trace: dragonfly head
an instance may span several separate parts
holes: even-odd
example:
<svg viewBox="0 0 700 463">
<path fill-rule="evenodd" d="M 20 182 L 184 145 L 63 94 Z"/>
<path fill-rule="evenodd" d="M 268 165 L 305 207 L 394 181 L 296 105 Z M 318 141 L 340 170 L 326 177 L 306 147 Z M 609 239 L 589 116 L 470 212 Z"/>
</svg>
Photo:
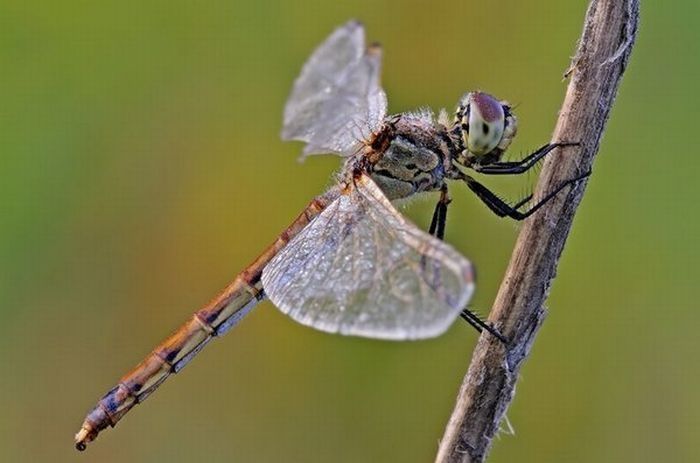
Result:
<svg viewBox="0 0 700 463">
<path fill-rule="evenodd" d="M 476 158 L 477 160 L 486 156 L 495 160 L 508 148 L 517 131 L 517 120 L 511 112 L 509 104 L 483 92 L 470 92 L 461 99 L 455 114 L 455 130 L 460 134 L 464 149 L 463 158 Z"/>
</svg>

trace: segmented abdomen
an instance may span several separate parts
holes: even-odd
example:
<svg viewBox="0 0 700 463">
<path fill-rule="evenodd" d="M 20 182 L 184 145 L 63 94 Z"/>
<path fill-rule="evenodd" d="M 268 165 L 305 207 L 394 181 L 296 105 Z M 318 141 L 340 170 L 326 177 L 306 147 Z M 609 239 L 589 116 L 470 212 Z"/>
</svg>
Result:
<svg viewBox="0 0 700 463">
<path fill-rule="evenodd" d="M 80 430 L 75 436 L 76 448 L 84 451 L 87 443 L 95 439 L 100 432 L 108 426 L 113 426 L 135 405 L 143 401 L 169 376 L 180 371 L 214 337 L 224 334 L 246 315 L 256 304 L 264 298 L 264 293 L 260 279 L 264 267 L 276 254 L 333 200 L 338 196 L 338 188 L 333 188 L 323 195 L 314 199 L 288 228 L 268 248 L 213 300 L 203 308 L 193 314 L 191 318 L 158 346 L 138 365 L 123 377 L 116 386 L 103 396 L 94 408 L 88 413 Z"/>
</svg>

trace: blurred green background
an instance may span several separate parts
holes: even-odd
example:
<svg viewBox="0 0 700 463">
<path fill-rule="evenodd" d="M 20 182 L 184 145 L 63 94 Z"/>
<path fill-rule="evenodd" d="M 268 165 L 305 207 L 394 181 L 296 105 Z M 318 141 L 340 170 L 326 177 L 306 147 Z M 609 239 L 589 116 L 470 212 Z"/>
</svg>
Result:
<svg viewBox="0 0 700 463">
<path fill-rule="evenodd" d="M 0 461 L 48 461 L 189 461 L 288 462 L 432 461 L 477 335 L 461 322 L 439 339 L 410 343 L 391 343 L 328 335 L 297 325 L 265 301 L 228 336 L 210 345 L 197 360 L 80 455 L 73 448 L 73 437 L 89 408 L 128 370 L 269 244 L 311 198 L 327 186 L 340 161 L 331 155 L 296 163 L 302 145 L 278 141 L 283 103 L 304 60 L 332 29 L 353 16 L 364 20 L 370 40 L 380 40 L 385 48 L 383 79 L 393 113 L 421 106 L 452 108 L 465 90 L 480 88 L 516 103 L 521 125 L 513 153 L 528 151 L 548 141 L 566 85 L 561 78 L 579 35 L 587 1 L 483 2 L 376 1 L 334 2 L 165 2 L 24 2 L 4 0 L 0 5 Z M 644 3 L 640 35 L 547 305 L 551 311 L 521 377 L 515 402 L 508 413 L 516 435 L 500 434 L 490 461 L 692 461 L 700 452 L 700 419 L 698 347 L 698 249 L 696 122 L 700 6 L 696 0 Z M 507 263 L 519 226 L 493 216 L 467 190 L 455 184 L 447 239 L 478 266 L 480 281 L 473 307 L 487 313 Z M 429 223 L 432 199 L 413 203 L 406 212 L 423 227 Z M 489 181 L 510 197 L 517 195 L 536 179 Z"/>
</svg>

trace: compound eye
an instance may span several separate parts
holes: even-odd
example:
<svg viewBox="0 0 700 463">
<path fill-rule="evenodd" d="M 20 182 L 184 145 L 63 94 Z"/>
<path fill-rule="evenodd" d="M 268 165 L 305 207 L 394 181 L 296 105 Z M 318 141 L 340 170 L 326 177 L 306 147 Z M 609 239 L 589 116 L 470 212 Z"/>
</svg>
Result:
<svg viewBox="0 0 700 463">
<path fill-rule="evenodd" d="M 467 124 L 463 133 L 463 137 L 468 150 L 473 154 L 478 156 L 487 154 L 499 145 L 504 134 L 505 122 L 505 114 L 502 104 L 492 96 L 485 93 L 478 92 L 474 92 L 468 95 L 467 110 L 464 111 L 462 123 Z"/>
</svg>

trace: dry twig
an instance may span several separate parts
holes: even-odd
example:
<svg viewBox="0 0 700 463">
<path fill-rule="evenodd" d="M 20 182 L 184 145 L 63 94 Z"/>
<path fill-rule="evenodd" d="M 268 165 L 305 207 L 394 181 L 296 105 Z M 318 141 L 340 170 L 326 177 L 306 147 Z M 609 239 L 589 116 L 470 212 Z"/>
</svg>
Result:
<svg viewBox="0 0 700 463">
<path fill-rule="evenodd" d="M 544 304 L 577 207 L 583 195 L 585 183 L 580 183 L 567 194 L 558 196 L 545 209 L 526 221 L 519 235 L 510 263 L 491 312 L 490 319 L 511 342 L 507 347 L 491 336 L 483 335 L 476 348 L 438 451 L 436 462 L 479 462 L 484 461 L 502 418 L 514 396 L 515 386 L 522 363 L 527 356 L 545 316 Z M 592 0 L 588 9 L 577 52 L 566 75 L 571 79 L 553 136 L 553 141 L 581 141 L 580 154 L 575 156 L 552 156 L 545 162 L 537 189 L 540 196 L 562 182 L 590 169 L 614 101 L 618 86 L 627 64 L 636 37 L 639 11 L 639 0 Z"/>
</svg>

